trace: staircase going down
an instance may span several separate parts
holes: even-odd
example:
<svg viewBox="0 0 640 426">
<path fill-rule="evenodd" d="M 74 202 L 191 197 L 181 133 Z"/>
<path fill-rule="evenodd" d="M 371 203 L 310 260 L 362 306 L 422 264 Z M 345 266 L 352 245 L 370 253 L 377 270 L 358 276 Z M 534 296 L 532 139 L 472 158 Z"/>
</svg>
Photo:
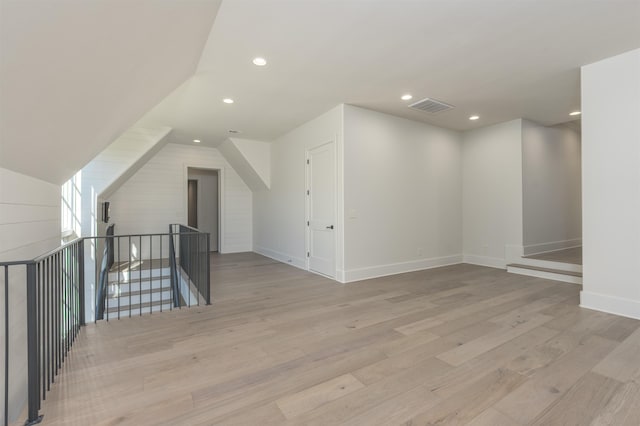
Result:
<svg viewBox="0 0 640 426">
<path fill-rule="evenodd" d="M 105 319 L 114 319 L 177 309 L 173 303 L 173 291 L 171 279 L 171 269 L 167 259 L 156 259 L 151 261 L 142 262 L 138 261 L 114 264 L 108 275 L 108 287 L 105 305 Z M 204 302 L 198 300 L 197 291 L 190 282 L 189 277 L 182 271 L 179 275 L 180 307 L 189 306 Z"/>
</svg>

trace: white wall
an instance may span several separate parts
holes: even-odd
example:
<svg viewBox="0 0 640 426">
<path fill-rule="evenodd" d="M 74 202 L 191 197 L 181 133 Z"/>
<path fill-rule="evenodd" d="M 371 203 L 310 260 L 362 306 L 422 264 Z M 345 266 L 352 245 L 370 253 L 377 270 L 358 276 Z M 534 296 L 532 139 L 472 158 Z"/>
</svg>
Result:
<svg viewBox="0 0 640 426">
<path fill-rule="evenodd" d="M 463 133 L 462 157 L 463 183 L 463 240 L 464 262 L 504 268 L 513 252 L 518 254 L 522 251 L 523 239 L 522 160 L 522 120 L 519 119 Z"/>
<path fill-rule="evenodd" d="M 265 184 L 268 189 L 270 187 L 271 165 L 271 144 L 267 142 L 237 138 L 230 138 L 236 147 Z"/>
<path fill-rule="evenodd" d="M 587 66 L 582 67 L 582 139 L 583 203 L 583 290 L 581 294 L 581 306 L 640 319 L 640 108 L 640 48 Z"/>
<path fill-rule="evenodd" d="M 222 210 L 221 225 L 220 251 L 224 253 L 252 251 L 252 194 L 250 190 L 217 149 L 212 148 L 169 143 L 110 197 L 112 222 L 116 224 L 116 234 L 143 233 L 166 233 L 170 223 L 187 223 L 187 167 L 220 169 L 221 189 L 221 206 Z"/>
<path fill-rule="evenodd" d="M 97 205 L 99 197 L 103 191 L 118 181 L 124 182 L 140 167 L 144 164 L 148 153 L 155 154 L 154 147 L 163 147 L 167 141 L 166 137 L 171 129 L 164 127 L 155 129 L 134 127 L 125 132 L 99 154 L 88 163 L 79 171 L 80 177 L 82 214 L 81 221 L 81 236 L 85 237 L 98 235 L 97 221 L 101 219 L 100 206 Z"/>
<path fill-rule="evenodd" d="M 25 260 L 32 259 L 57 247 L 60 243 L 60 186 L 46 182 L 15 172 L 0 168 L 0 261 Z M 10 351 L 10 381 L 9 402 L 11 419 L 18 415 L 26 400 L 26 304 L 25 282 L 26 275 L 24 267 L 11 267 L 9 277 Z M 0 268 L 0 311 L 4 318 L 4 268 Z M 4 325 L 0 329 L 0 364 L 4 366 Z M 0 379 L 4 384 L 4 368 L 0 372 Z M 0 391 L 0 400 L 4 400 L 4 386 Z"/>
<path fill-rule="evenodd" d="M 523 120 L 522 139 L 523 181 L 523 234 L 524 254 L 531 254 L 581 245 L 582 218 L 581 213 L 581 149 L 580 134 L 575 130 L 567 126 L 546 127 L 527 120 Z"/>
<path fill-rule="evenodd" d="M 301 268 L 306 267 L 305 225 L 305 152 L 309 149 L 334 140 L 336 145 L 338 213 L 342 211 L 342 132 L 343 106 L 340 105 L 273 141 L 271 149 L 271 189 L 254 192 L 254 251 Z M 338 214 L 336 225 L 337 248 L 336 257 L 337 275 L 339 279 L 343 269 L 343 231 L 342 215 Z"/>
<path fill-rule="evenodd" d="M 344 118 L 345 279 L 349 281 L 462 262 L 462 196 L 461 135 L 457 132 L 345 104 Z"/>
</svg>

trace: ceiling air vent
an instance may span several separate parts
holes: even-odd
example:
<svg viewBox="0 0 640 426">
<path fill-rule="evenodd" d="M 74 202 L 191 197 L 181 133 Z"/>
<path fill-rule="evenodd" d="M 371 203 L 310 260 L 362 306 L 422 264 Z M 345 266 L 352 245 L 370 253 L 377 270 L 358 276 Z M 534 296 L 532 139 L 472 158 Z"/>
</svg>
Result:
<svg viewBox="0 0 640 426">
<path fill-rule="evenodd" d="M 410 108 L 418 110 L 432 114 L 434 114 L 454 108 L 454 106 L 434 99 L 428 98 L 424 99 L 409 105 L 409 109 Z"/>
</svg>

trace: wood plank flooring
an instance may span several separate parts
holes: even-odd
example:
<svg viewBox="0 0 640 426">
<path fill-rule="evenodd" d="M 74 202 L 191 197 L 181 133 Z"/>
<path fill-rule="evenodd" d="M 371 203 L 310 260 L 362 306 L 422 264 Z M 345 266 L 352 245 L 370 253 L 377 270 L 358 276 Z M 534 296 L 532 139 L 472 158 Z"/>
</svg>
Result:
<svg viewBox="0 0 640 426">
<path fill-rule="evenodd" d="M 638 425 L 640 413 L 639 321 L 578 308 L 579 286 L 507 273 L 501 270 L 468 265 L 450 266 L 343 285 L 252 253 L 212 256 L 213 305 L 86 326 L 42 408 L 45 425 L 428 425 Z"/>
</svg>

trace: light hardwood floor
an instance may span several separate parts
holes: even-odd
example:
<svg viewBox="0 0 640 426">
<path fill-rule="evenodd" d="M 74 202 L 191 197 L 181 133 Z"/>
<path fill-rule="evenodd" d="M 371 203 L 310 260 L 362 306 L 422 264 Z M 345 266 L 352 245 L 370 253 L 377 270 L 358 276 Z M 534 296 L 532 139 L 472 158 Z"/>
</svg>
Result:
<svg viewBox="0 0 640 426">
<path fill-rule="evenodd" d="M 86 326 L 42 410 L 45 425 L 395 425 L 460 424 L 483 425 L 637 425 L 640 418 L 640 321 L 577 308 L 579 286 L 506 273 L 501 270 L 468 265 L 458 265 L 342 285 L 255 254 L 213 256 L 213 305 Z"/>
</svg>

